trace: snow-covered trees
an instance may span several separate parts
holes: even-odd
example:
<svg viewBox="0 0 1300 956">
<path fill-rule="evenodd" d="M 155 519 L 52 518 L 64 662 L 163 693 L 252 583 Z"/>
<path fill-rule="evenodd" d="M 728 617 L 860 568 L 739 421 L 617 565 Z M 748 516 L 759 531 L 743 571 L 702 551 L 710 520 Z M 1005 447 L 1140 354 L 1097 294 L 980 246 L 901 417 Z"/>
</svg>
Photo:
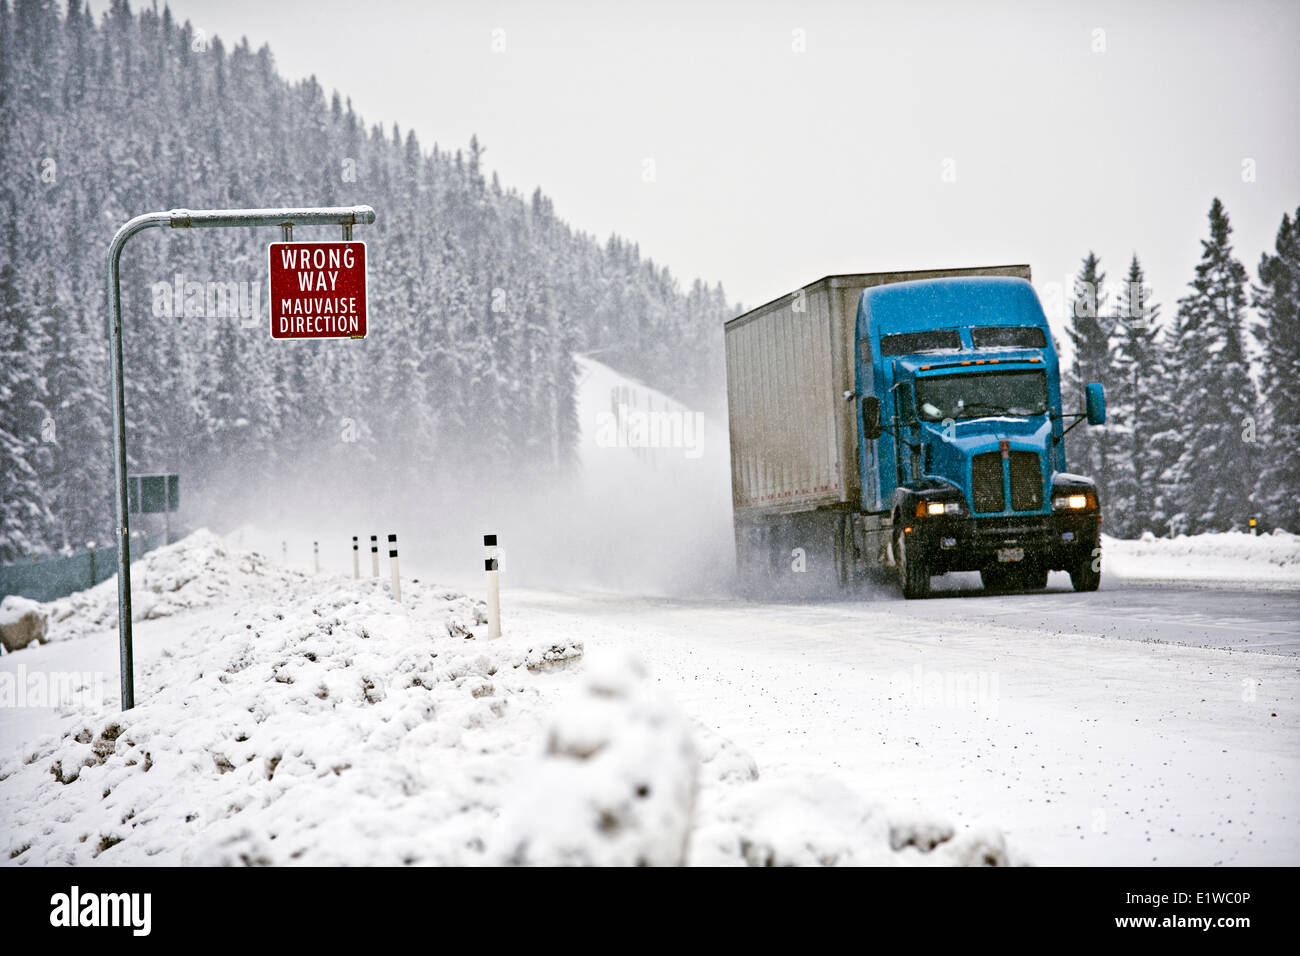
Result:
<svg viewBox="0 0 1300 956">
<path fill-rule="evenodd" d="M 1110 474 L 1106 497 L 1111 533 L 1133 537 L 1154 528 L 1155 483 L 1159 470 L 1158 452 L 1152 440 L 1159 424 L 1167 419 L 1167 384 L 1163 379 L 1164 362 L 1160 351 L 1159 328 L 1159 306 L 1154 303 L 1136 252 L 1132 257 L 1126 279 L 1120 291 L 1117 314 L 1109 345 L 1109 367 L 1105 376 L 1108 395 L 1108 421 L 1105 438 Z"/>
<path fill-rule="evenodd" d="M 1271 522 L 1293 531 L 1300 531 L 1300 206 L 1293 217 L 1284 213 L 1276 238 L 1275 254 L 1262 254 L 1259 267 L 1259 285 L 1254 289 L 1253 302 L 1262 320 L 1257 332 L 1264 354 L 1261 453 L 1263 465 L 1257 493 L 1258 508 Z"/>
<path fill-rule="evenodd" d="M 15 227 L 0 242 L 0 560 L 107 538 L 112 527 L 103 256 L 115 228 L 134 214 L 157 209 L 369 203 L 379 220 L 355 235 L 368 243 L 371 335 L 365 342 L 269 342 L 265 324 L 266 243 L 279 236 L 250 230 L 147 234 L 133 241 L 122 264 L 130 468 L 182 472 L 189 502 L 218 499 L 233 486 L 261 482 L 277 468 L 384 465 L 385 481 L 434 473 L 458 459 L 487 474 L 502 465 L 553 471 L 568 462 L 577 431 L 572 351 L 600 351 L 603 360 L 695 403 L 721 394 L 721 322 L 734 313 L 719 287 L 681 288 L 674 277 L 617 236 L 602 244 L 558 220 L 540 189 L 530 199 L 488 178 L 477 138 L 457 152 L 423 148 L 412 130 L 367 125 L 342 95 L 328 95 L 314 78 L 290 84 L 276 74 L 270 49 L 224 44 L 149 6 L 133 14 L 125 0 L 113 0 L 98 25 L 82 0 L 71 0 L 63 18 L 53 2 L 0 0 L 0 208 Z M 253 295 L 257 314 L 210 309 L 202 293 L 189 313 L 154 315 L 153 287 L 176 283 L 232 283 Z M 303 230 L 298 239 L 337 238 L 336 230 Z"/>
<path fill-rule="evenodd" d="M 1105 273 L 1101 271 L 1099 259 L 1091 250 L 1083 260 L 1075 281 L 1074 295 L 1067 329 L 1073 360 L 1064 377 L 1063 402 L 1066 410 L 1071 412 L 1081 410 L 1084 404 L 1084 390 L 1087 384 L 1099 382 L 1108 387 L 1108 344 L 1110 319 L 1105 316 Z M 1104 497 L 1108 496 L 1110 481 L 1104 434 L 1097 429 L 1076 429 L 1071 433 L 1068 448 L 1069 465 L 1073 471 L 1090 475 L 1096 479 Z"/>
<path fill-rule="evenodd" d="M 1093 473 L 1102 486 L 1109 531 L 1124 536 L 1244 529 L 1255 515 L 1263 528 L 1300 529 L 1300 214 L 1283 216 L 1273 253 L 1261 256 L 1258 282 L 1250 293 L 1246 268 L 1233 255 L 1229 215 L 1217 198 L 1209 209 L 1209 238 L 1201 241 L 1202 256 L 1173 321 L 1163 322 L 1136 253 L 1111 311 L 1099 286 L 1104 279 L 1097 256 L 1089 252 L 1075 281 L 1075 299 L 1067 328 L 1073 358 L 1063 370 L 1065 404 L 1079 403 L 1082 384 L 1103 381 L 1108 395 L 1108 425 L 1070 433 L 1071 469 Z M 1255 308 L 1261 322 L 1248 326 L 1247 306 Z M 1097 344 L 1103 335 L 1109 340 L 1104 357 Z"/>
<path fill-rule="evenodd" d="M 1202 241 L 1202 257 L 1188 295 L 1180 299 L 1172 341 L 1172 396 L 1174 413 L 1183 421 L 1181 451 L 1167 472 L 1170 520 L 1176 531 L 1191 533 L 1246 528 L 1257 471 L 1254 386 L 1248 372 L 1242 338 L 1248 281 L 1245 267 L 1233 256 L 1230 221 L 1222 204 L 1216 197 L 1209 212 L 1210 239 Z"/>
</svg>

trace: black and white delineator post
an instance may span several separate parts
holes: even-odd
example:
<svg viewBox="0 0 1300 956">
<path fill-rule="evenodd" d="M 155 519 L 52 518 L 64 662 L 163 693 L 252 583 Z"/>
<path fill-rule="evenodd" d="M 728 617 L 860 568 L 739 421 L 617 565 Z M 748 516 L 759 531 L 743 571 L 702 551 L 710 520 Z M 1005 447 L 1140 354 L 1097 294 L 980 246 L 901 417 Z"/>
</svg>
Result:
<svg viewBox="0 0 1300 956">
<path fill-rule="evenodd" d="M 397 537 L 395 533 L 389 533 L 388 538 L 389 553 L 392 581 L 392 592 L 394 600 L 399 603 L 401 602 L 401 596 L 398 557 L 397 542 Z"/>
<path fill-rule="evenodd" d="M 498 639 L 501 633 L 500 618 L 498 555 L 497 536 L 493 534 L 485 534 L 483 539 L 485 548 L 485 571 L 487 590 L 488 639 Z"/>
<path fill-rule="evenodd" d="M 379 564 L 377 536 L 372 534 L 370 537 L 372 560 L 372 577 L 378 577 L 379 573 Z"/>
<path fill-rule="evenodd" d="M 320 572 L 319 550 L 317 541 L 313 541 L 313 549 L 314 573 L 319 574 Z"/>
<path fill-rule="evenodd" d="M 173 229 L 273 226 L 291 229 L 293 225 L 341 227 L 343 240 L 351 240 L 353 225 L 371 225 L 376 219 L 374 208 L 365 205 L 346 207 L 305 207 L 203 210 L 176 209 L 137 216 L 122 225 L 113 238 L 107 251 L 107 293 L 110 347 L 112 424 L 113 428 L 120 666 L 122 711 L 134 708 L 134 677 L 131 599 L 131 537 L 128 498 L 127 452 L 120 274 L 121 257 L 126 244 L 133 236 L 149 228 L 166 227 Z"/>
<path fill-rule="evenodd" d="M 352 543 L 354 571 L 354 579 L 359 579 L 359 551 L 358 536 L 352 536 Z"/>
</svg>

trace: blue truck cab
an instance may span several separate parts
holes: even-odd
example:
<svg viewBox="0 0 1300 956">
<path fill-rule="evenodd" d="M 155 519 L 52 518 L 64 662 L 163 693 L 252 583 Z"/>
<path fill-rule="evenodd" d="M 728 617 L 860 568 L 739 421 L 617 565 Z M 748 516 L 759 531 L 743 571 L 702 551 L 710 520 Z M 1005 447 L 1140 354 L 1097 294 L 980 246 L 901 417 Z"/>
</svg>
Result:
<svg viewBox="0 0 1300 956">
<path fill-rule="evenodd" d="M 1096 590 L 1100 575 L 1100 505 L 1094 481 L 1068 471 L 1064 434 L 1083 417 L 1091 424 L 1105 423 L 1105 403 L 1100 384 L 1087 386 L 1087 414 L 1065 415 L 1062 409 L 1059 363 L 1044 312 L 1030 283 L 1022 278 L 985 276 L 890 283 L 862 290 L 858 303 L 855 334 L 855 388 L 862 515 L 889 515 L 888 561 L 896 567 L 905 597 L 922 597 L 929 591 L 930 576 L 951 571 L 980 571 L 988 590 L 1043 588 L 1049 570 L 1067 570 L 1076 591 Z"/>
</svg>

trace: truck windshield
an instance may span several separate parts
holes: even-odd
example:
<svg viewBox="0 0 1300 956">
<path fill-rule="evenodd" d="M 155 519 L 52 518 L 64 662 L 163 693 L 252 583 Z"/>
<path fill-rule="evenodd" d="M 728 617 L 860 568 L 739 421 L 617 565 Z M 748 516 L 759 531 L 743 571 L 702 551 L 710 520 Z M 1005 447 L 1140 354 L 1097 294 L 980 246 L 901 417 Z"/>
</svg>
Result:
<svg viewBox="0 0 1300 956">
<path fill-rule="evenodd" d="M 1048 409 L 1048 396 L 1045 372 L 1029 370 L 958 374 L 918 378 L 916 384 L 918 414 L 925 421 L 936 421 L 995 416 L 1029 417 L 1044 414 Z"/>
</svg>

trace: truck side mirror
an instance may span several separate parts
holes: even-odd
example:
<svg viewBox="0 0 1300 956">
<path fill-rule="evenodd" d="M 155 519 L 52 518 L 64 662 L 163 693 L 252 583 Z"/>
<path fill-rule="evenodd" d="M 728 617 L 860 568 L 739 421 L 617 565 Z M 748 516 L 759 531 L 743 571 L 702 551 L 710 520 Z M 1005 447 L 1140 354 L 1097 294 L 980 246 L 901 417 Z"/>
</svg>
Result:
<svg viewBox="0 0 1300 956">
<path fill-rule="evenodd" d="M 882 431 L 880 423 L 880 400 L 874 396 L 864 396 L 860 399 L 864 436 L 867 441 L 877 440 Z"/>
<path fill-rule="evenodd" d="M 1099 382 L 1086 385 L 1086 415 L 1089 425 L 1104 425 L 1106 421 L 1106 401 L 1103 387 Z"/>
</svg>

